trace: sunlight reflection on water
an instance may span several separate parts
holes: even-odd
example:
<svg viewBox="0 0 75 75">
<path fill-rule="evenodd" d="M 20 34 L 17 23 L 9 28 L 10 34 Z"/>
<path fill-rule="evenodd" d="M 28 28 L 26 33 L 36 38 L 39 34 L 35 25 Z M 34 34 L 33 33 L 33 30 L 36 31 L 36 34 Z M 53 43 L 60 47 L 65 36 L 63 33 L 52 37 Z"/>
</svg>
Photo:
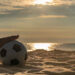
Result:
<svg viewBox="0 0 75 75">
<path fill-rule="evenodd" d="M 32 51 L 41 49 L 49 51 L 51 51 L 55 49 L 55 47 L 59 44 L 55 43 L 27 43 L 29 51 Z"/>
</svg>

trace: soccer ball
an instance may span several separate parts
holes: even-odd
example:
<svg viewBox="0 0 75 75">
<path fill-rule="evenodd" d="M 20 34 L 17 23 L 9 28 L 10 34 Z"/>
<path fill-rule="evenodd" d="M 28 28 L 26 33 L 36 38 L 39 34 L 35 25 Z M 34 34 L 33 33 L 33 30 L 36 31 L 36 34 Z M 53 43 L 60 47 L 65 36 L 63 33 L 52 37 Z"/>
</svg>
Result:
<svg viewBox="0 0 75 75">
<path fill-rule="evenodd" d="M 21 43 L 17 41 L 12 41 L 4 45 L 0 48 L 0 59 L 3 64 L 8 65 L 13 65 L 11 66 L 18 65 L 24 65 L 27 59 L 27 50 L 25 46 Z"/>
</svg>

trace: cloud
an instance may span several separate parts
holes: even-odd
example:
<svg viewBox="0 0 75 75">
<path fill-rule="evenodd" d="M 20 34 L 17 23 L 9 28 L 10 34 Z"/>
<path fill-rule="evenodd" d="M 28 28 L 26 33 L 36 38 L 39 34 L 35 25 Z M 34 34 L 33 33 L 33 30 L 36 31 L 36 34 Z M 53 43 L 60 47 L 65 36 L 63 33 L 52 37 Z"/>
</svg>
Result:
<svg viewBox="0 0 75 75">
<path fill-rule="evenodd" d="M 75 4 L 75 1 L 73 0 L 54 0 L 54 4 L 57 5 L 61 5 L 65 4 L 66 5 L 70 5 Z"/>
<path fill-rule="evenodd" d="M 66 16 L 62 15 L 44 15 L 40 16 L 40 18 L 66 18 Z"/>
<path fill-rule="evenodd" d="M 1 19 L 2 17 L 6 17 L 10 18 L 8 17 L 16 18 L 14 17 L 18 18 L 21 17 L 19 18 L 24 18 L 39 17 L 40 16 L 42 18 L 59 18 L 74 17 L 75 16 L 75 12 L 74 14 L 75 10 L 74 11 L 75 7 L 75 1 L 73 0 L 65 0 L 67 1 L 63 0 L 54 0 L 55 5 L 44 5 L 46 6 L 40 5 L 42 6 L 38 5 L 32 5 L 33 1 L 33 0 L 0 0 L 0 15 Z"/>
</svg>

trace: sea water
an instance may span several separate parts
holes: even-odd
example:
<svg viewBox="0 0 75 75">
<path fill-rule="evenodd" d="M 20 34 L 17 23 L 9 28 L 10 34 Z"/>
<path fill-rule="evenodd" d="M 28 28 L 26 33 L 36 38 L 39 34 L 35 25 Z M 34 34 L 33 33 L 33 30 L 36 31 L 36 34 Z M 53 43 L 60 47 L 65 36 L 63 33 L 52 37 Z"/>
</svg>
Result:
<svg viewBox="0 0 75 75">
<path fill-rule="evenodd" d="M 52 51 L 53 50 L 75 51 L 75 43 L 51 43 L 51 42 L 50 43 L 48 42 L 48 43 L 45 42 L 45 43 L 42 43 L 42 42 L 41 43 L 37 43 L 37 42 L 32 43 L 31 40 L 33 41 L 35 41 L 31 39 L 30 41 L 29 40 L 27 40 L 28 38 L 25 38 L 24 32 L 21 32 L 21 31 L 12 31 L 12 30 L 9 32 L 9 30 L 8 31 L 3 31 L 2 29 L 0 33 L 0 38 L 2 38 L 2 37 L 12 36 L 13 35 L 19 34 L 21 36 L 19 37 L 19 41 L 22 42 L 27 47 L 28 51 L 38 50 L 38 49 L 43 49 L 43 50 Z M 16 33 L 16 34 L 14 34 L 14 32 Z M 28 43 L 29 41 L 30 43 Z M 41 46 L 39 47 L 39 46 Z M 22 34 L 23 33 L 23 34 Z"/>
<path fill-rule="evenodd" d="M 75 43 L 28 43 L 24 45 L 28 46 L 27 47 L 28 51 L 39 50 L 40 49 L 49 51 L 56 50 L 71 51 L 75 51 Z"/>
</svg>

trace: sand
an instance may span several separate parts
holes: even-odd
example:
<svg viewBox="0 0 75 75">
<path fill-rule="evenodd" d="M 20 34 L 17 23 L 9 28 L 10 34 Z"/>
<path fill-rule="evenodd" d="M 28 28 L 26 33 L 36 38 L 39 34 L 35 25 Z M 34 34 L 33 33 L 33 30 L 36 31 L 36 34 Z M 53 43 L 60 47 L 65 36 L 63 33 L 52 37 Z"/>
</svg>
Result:
<svg viewBox="0 0 75 75">
<path fill-rule="evenodd" d="M 24 65 L 26 66 L 14 66 L 16 67 L 10 66 L 6 66 L 0 65 L 0 75 L 75 75 L 75 52 L 68 52 L 56 50 L 54 51 L 48 51 L 50 52 L 43 50 L 36 50 L 38 51 L 29 52 L 28 55 L 28 59 L 26 64 Z"/>
</svg>

